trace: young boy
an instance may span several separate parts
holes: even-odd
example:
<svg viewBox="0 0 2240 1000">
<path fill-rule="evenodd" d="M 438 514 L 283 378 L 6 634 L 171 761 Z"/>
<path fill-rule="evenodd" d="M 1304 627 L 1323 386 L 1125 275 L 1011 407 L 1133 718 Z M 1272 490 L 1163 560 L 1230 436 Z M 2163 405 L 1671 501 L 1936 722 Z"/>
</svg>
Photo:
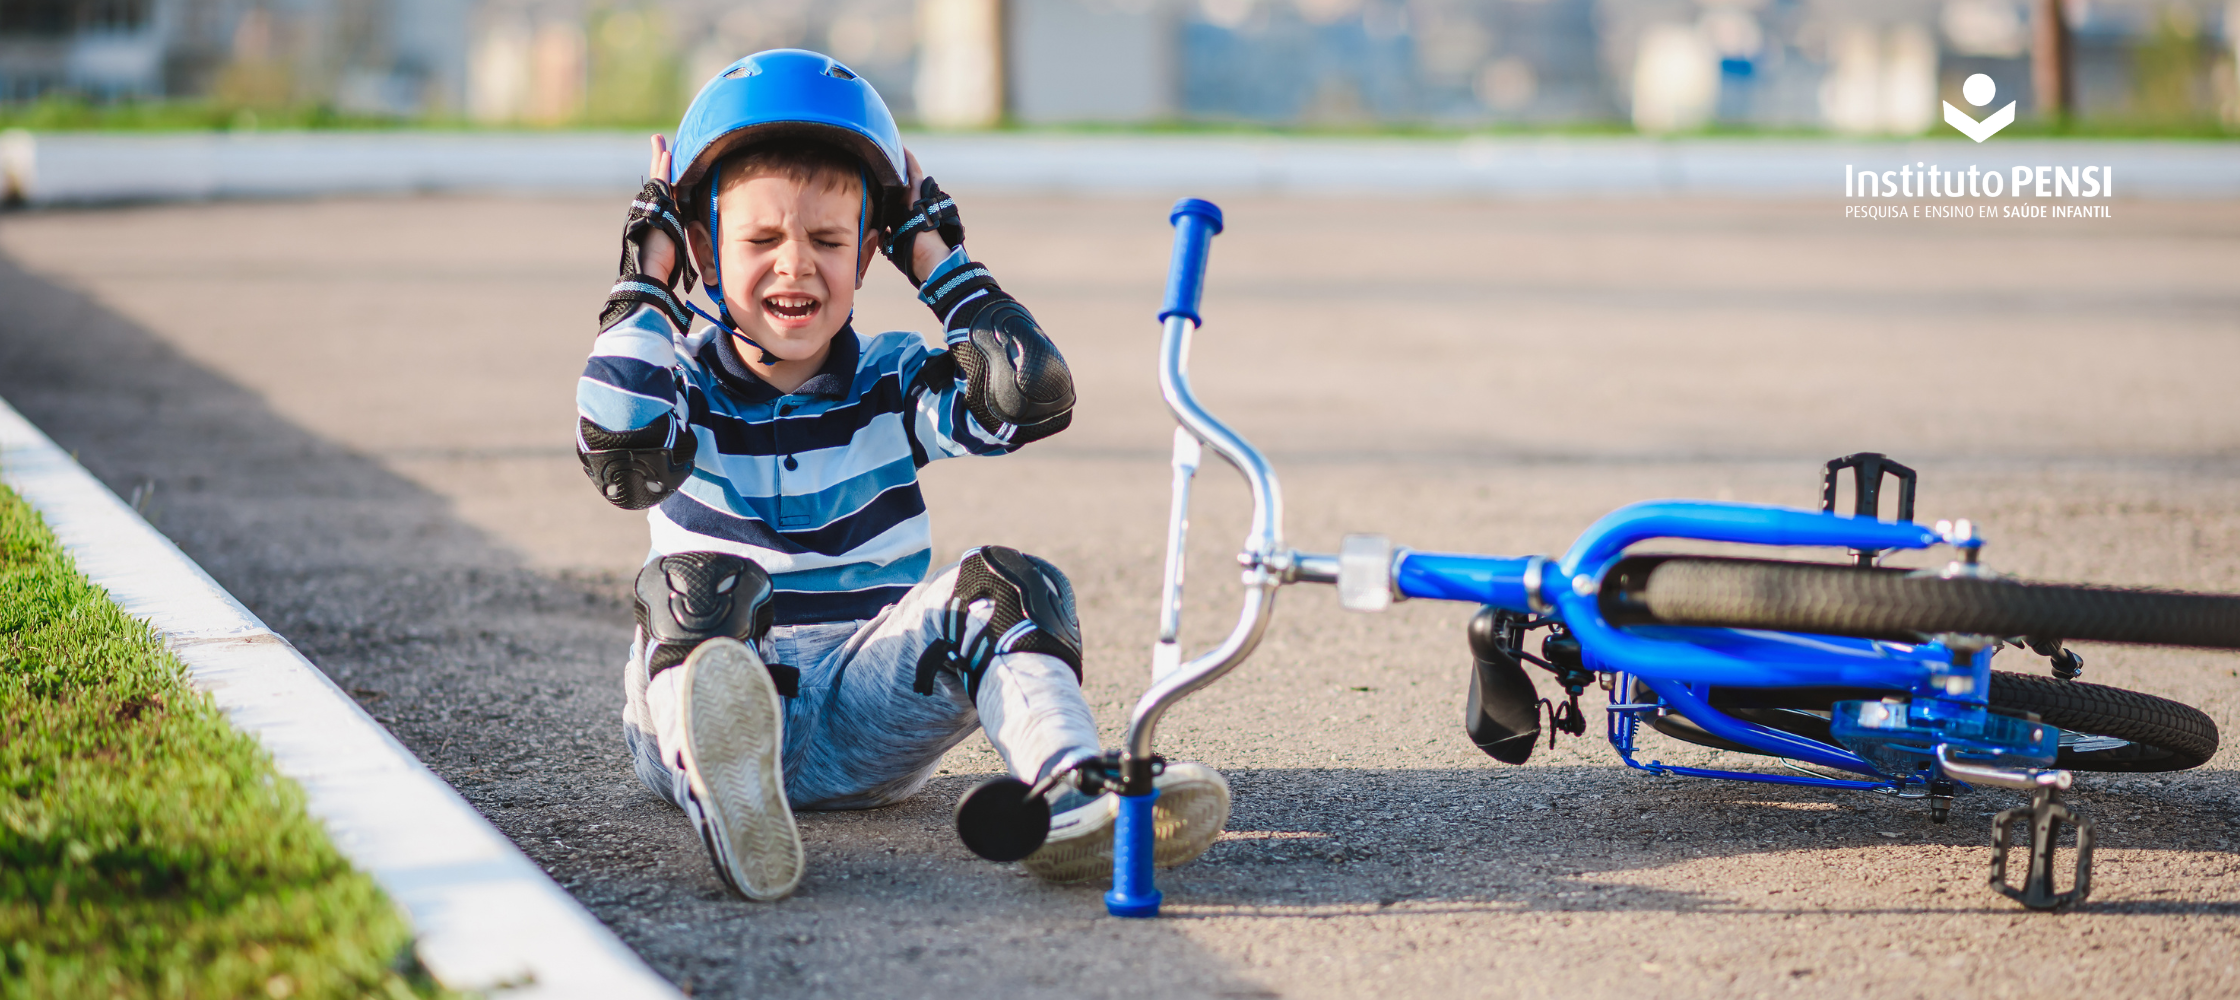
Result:
<svg viewBox="0 0 2240 1000">
<path fill-rule="evenodd" d="M 653 553 L 636 581 L 638 630 L 625 671 L 624 736 L 642 781 L 686 811 L 725 883 L 750 900 L 778 900 L 799 884 L 805 861 L 791 809 L 865 809 L 900 801 L 922 787 L 943 754 L 978 725 L 1018 778 L 1033 783 L 1099 753 L 1096 727 L 1080 691 L 1081 643 L 1071 586 L 1054 565 L 1005 547 L 985 546 L 930 574 L 931 526 L 916 481 L 917 468 L 943 457 L 1005 454 L 1068 425 L 1074 394 L 1064 359 L 1023 307 L 965 254 L 958 210 L 903 148 L 888 111 L 870 86 L 831 58 L 796 49 L 742 58 L 703 88 L 680 124 L 676 158 L 655 135 L 653 177 L 629 212 L 618 281 L 578 389 L 580 457 L 608 501 L 649 512 Z M 1230 793 L 1220 774 L 1197 764 L 1172 764 L 1159 779 L 1157 864 L 1178 865 L 1203 853 L 1226 823 Z M 1050 838 L 1023 866 L 1053 881 L 1081 881 L 1110 870 L 1114 800 L 1057 785 Z M 860 335 L 851 324 L 854 295 L 876 253 L 885 252 L 943 324 L 946 349 L 931 349 L 913 332 Z M 716 314 L 695 331 L 680 296 L 703 278 Z"/>
</svg>

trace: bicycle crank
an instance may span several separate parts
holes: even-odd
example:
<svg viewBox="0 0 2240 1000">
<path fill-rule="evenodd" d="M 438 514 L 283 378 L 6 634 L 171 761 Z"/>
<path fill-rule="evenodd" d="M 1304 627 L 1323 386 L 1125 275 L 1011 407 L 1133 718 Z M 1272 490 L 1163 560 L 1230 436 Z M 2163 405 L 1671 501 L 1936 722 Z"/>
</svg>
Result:
<svg viewBox="0 0 2240 1000">
<path fill-rule="evenodd" d="M 2093 823 L 2058 801 L 2059 792 L 2073 786 L 2073 775 L 2067 770 L 2016 770 L 1957 760 L 1948 744 L 1935 746 L 1934 757 L 1945 775 L 1973 784 L 2028 790 L 2032 796 L 2030 805 L 2001 811 L 1994 819 L 1991 868 L 1987 883 L 1992 889 L 2035 910 L 2062 909 L 2083 901 L 2090 893 L 2090 873 L 2095 831 Z M 2055 891 L 2052 856 L 2063 823 L 2076 829 L 2074 880 L 2068 891 Z M 2007 864 L 2013 826 L 2025 817 L 2029 818 L 2029 867 L 2022 888 L 2013 887 L 2007 880 Z"/>
</svg>

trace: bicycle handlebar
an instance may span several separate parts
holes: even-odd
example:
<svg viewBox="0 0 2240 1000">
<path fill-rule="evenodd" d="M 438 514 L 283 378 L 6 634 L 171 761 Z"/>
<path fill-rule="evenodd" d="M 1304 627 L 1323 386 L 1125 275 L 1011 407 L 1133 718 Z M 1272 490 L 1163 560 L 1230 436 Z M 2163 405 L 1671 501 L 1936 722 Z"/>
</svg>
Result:
<svg viewBox="0 0 2240 1000">
<path fill-rule="evenodd" d="M 1170 221 L 1176 230 L 1165 296 L 1158 318 L 1163 322 L 1174 316 L 1185 316 L 1194 324 L 1203 324 L 1199 312 L 1204 275 L 1211 239 L 1225 228 L 1222 213 L 1215 204 L 1201 199 L 1183 198 L 1170 211 Z"/>
<path fill-rule="evenodd" d="M 1182 199 L 1169 216 L 1176 232 L 1166 295 L 1161 314 L 1160 384 L 1162 395 L 1180 425 L 1174 459 L 1175 481 L 1161 609 L 1161 635 L 1154 647 L 1154 681 L 1135 706 L 1126 740 L 1126 753 L 1135 760 L 1149 761 L 1156 724 L 1167 708 L 1241 663 L 1257 644 L 1268 623 L 1275 590 L 1292 577 L 1293 554 L 1283 546 L 1281 494 L 1272 469 L 1258 451 L 1199 404 L 1187 381 L 1187 363 L 1191 337 L 1200 322 L 1198 308 L 1211 238 L 1223 228 L 1219 207 L 1200 199 Z M 1216 649 L 1184 663 L 1181 659 L 1178 638 L 1189 485 L 1198 468 L 1199 441 L 1239 471 L 1251 487 L 1253 522 L 1240 555 L 1246 594 L 1236 627 Z"/>
</svg>

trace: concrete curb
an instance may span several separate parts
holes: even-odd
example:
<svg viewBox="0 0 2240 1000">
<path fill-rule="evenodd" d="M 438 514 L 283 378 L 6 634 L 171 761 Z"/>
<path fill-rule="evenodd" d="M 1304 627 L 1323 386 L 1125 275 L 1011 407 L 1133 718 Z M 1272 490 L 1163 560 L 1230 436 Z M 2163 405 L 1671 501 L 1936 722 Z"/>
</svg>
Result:
<svg viewBox="0 0 2240 1000">
<path fill-rule="evenodd" d="M 209 692 L 235 725 L 254 735 L 273 756 L 278 770 L 305 788 L 310 812 L 323 822 L 339 848 L 411 914 L 420 960 L 438 981 L 453 989 L 502 992 L 503 997 L 676 998 L 681 996 L 295 649 L 234 599 L 198 566 L 5 401 L 0 399 L 0 478 L 40 512 L 82 571 L 131 615 L 149 621 L 191 671 L 194 687 Z"/>
<path fill-rule="evenodd" d="M 1849 166 L 1876 171 L 1921 163 L 2006 169 L 2019 164 L 2097 165 L 2114 168 L 2120 199 L 2240 198 L 2240 142 L 2151 140 L 2002 140 L 1982 146 L 1954 136 L 1883 140 L 1754 138 L 1669 140 L 1626 136 L 1492 136 L 1448 138 L 1027 133 L 913 133 L 905 139 L 946 187 L 960 191 L 1094 195 L 1248 194 L 1294 196 L 1548 198 L 1690 197 L 1839 200 Z M 649 152 L 644 135 L 594 132 L 524 133 L 493 132 L 47 133 L 0 134 L 0 170 L 32 205 L 470 191 L 528 194 L 628 192 L 640 184 Z"/>
</svg>

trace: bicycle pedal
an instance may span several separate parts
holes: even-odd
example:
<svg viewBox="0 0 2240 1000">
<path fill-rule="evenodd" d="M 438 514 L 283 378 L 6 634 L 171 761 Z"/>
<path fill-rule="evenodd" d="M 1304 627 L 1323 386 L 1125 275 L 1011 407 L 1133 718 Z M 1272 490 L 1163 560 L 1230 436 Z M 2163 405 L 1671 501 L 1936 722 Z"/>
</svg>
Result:
<svg viewBox="0 0 2240 1000">
<path fill-rule="evenodd" d="M 2055 799 L 2050 791 L 2034 796 L 2031 804 L 2002 811 L 1993 820 L 1993 849 L 1988 883 L 1991 888 L 2033 910 L 2056 910 L 2075 905 L 2089 896 L 2091 860 L 2095 831 L 2094 824 Z M 2074 882 L 2068 891 L 2055 892 L 2052 868 L 2055 841 L 2064 822 L 2076 829 Z M 2029 867 L 2023 887 L 2017 888 L 2006 882 L 2007 863 L 2013 825 L 2027 816 L 2029 820 Z"/>
<path fill-rule="evenodd" d="M 1918 475 L 1914 470 L 1877 452 L 1860 452 L 1824 462 L 1820 510 L 1827 514 L 1836 510 L 1840 471 L 1851 469 L 1854 477 L 1853 517 L 1879 519 L 1881 483 L 1885 477 L 1894 477 L 1899 481 L 1900 491 L 1896 521 L 1907 522 L 1913 521 Z M 1852 549 L 1850 553 L 1859 567 L 1870 567 L 1883 550 Z"/>
</svg>

